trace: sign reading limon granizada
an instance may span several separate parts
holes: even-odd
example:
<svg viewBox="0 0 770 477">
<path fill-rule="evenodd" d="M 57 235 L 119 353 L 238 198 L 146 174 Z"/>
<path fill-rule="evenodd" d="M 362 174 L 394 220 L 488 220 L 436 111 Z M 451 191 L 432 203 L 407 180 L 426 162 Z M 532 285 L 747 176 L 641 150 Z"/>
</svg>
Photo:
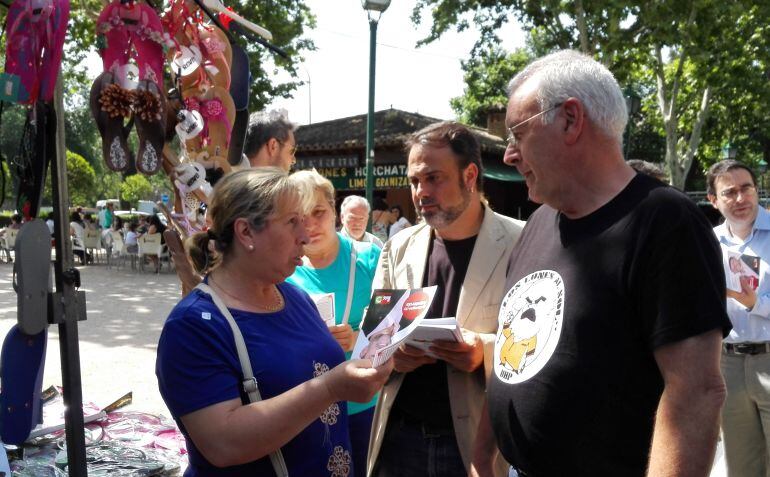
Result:
<svg viewBox="0 0 770 477">
<path fill-rule="evenodd" d="M 366 167 L 333 167 L 329 168 L 321 167 L 316 169 L 319 173 L 331 181 L 336 190 L 351 190 L 360 189 L 362 190 L 366 188 Z M 394 164 L 390 165 L 375 165 L 373 169 L 374 183 L 374 189 L 409 188 L 409 183 L 406 175 L 407 171 L 407 164 Z"/>
</svg>

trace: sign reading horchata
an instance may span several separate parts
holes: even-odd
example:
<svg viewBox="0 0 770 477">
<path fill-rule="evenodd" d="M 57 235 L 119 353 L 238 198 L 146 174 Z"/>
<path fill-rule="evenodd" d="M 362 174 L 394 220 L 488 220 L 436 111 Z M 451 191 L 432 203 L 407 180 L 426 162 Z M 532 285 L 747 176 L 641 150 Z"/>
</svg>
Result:
<svg viewBox="0 0 770 477">
<path fill-rule="evenodd" d="M 366 167 L 320 167 L 317 165 L 312 165 L 306 168 L 315 167 L 319 173 L 331 181 L 336 190 L 366 189 Z M 407 176 L 407 164 L 393 164 L 391 165 L 375 165 L 373 169 L 374 183 L 374 189 L 409 188 L 409 183 Z"/>
</svg>

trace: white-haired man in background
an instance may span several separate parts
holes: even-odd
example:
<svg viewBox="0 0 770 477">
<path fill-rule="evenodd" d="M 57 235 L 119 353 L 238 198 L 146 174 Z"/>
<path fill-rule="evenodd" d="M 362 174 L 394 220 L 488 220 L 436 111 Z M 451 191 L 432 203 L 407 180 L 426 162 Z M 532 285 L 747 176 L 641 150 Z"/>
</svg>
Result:
<svg viewBox="0 0 770 477">
<path fill-rule="evenodd" d="M 384 243 L 374 235 L 366 231 L 367 226 L 370 214 L 370 206 L 367 200 L 363 197 L 355 195 L 346 196 L 340 206 L 340 218 L 342 225 L 341 234 L 347 237 L 360 242 L 368 242 L 372 243 L 381 249 Z"/>
</svg>

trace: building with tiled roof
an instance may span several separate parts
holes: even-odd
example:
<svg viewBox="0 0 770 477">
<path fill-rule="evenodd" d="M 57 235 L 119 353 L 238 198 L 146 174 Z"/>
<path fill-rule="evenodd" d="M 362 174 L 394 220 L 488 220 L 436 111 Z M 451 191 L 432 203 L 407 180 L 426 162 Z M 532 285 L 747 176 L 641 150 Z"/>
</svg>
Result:
<svg viewBox="0 0 770 477">
<path fill-rule="evenodd" d="M 338 192 L 338 200 L 350 194 L 364 195 L 365 183 L 366 114 L 299 126 L 295 132 L 297 147 L 297 169 L 315 168 L 323 175 L 331 180 Z M 389 205 L 400 205 L 411 222 L 415 217 L 406 176 L 407 155 L 404 150 L 404 142 L 412 133 L 441 119 L 394 109 L 388 109 L 374 112 L 375 186 L 375 196 L 383 197 Z M 490 116 L 490 130 L 497 130 L 500 135 L 496 135 L 483 128 L 470 127 L 481 145 L 485 192 L 493 209 L 506 215 L 526 218 L 536 206 L 527 200 L 526 189 L 523 180 L 514 168 L 504 165 L 502 160 L 506 145 L 502 135 L 502 116 Z"/>
</svg>

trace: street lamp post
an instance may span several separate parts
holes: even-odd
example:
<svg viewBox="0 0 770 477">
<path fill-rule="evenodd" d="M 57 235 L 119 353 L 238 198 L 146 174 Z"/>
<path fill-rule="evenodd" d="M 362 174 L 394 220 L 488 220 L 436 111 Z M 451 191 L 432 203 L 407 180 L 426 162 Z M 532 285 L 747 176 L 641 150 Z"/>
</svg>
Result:
<svg viewBox="0 0 770 477">
<path fill-rule="evenodd" d="M 368 103 L 367 122 L 366 145 L 365 157 L 366 165 L 366 198 L 370 205 L 373 203 L 373 197 L 374 179 L 373 175 L 374 157 L 374 108 L 375 86 L 376 44 L 377 27 L 380 16 L 389 6 L 391 0 L 362 0 L 362 6 L 366 11 L 368 16 L 370 28 L 370 50 Z M 366 228 L 371 232 L 371 220 Z"/>
<path fill-rule="evenodd" d="M 625 88 L 624 93 L 628 115 L 628 122 L 626 131 L 625 152 L 624 156 L 627 161 L 629 158 L 630 145 L 632 134 L 633 120 L 634 116 L 638 113 L 641 108 L 641 97 L 629 86 Z"/>
</svg>

